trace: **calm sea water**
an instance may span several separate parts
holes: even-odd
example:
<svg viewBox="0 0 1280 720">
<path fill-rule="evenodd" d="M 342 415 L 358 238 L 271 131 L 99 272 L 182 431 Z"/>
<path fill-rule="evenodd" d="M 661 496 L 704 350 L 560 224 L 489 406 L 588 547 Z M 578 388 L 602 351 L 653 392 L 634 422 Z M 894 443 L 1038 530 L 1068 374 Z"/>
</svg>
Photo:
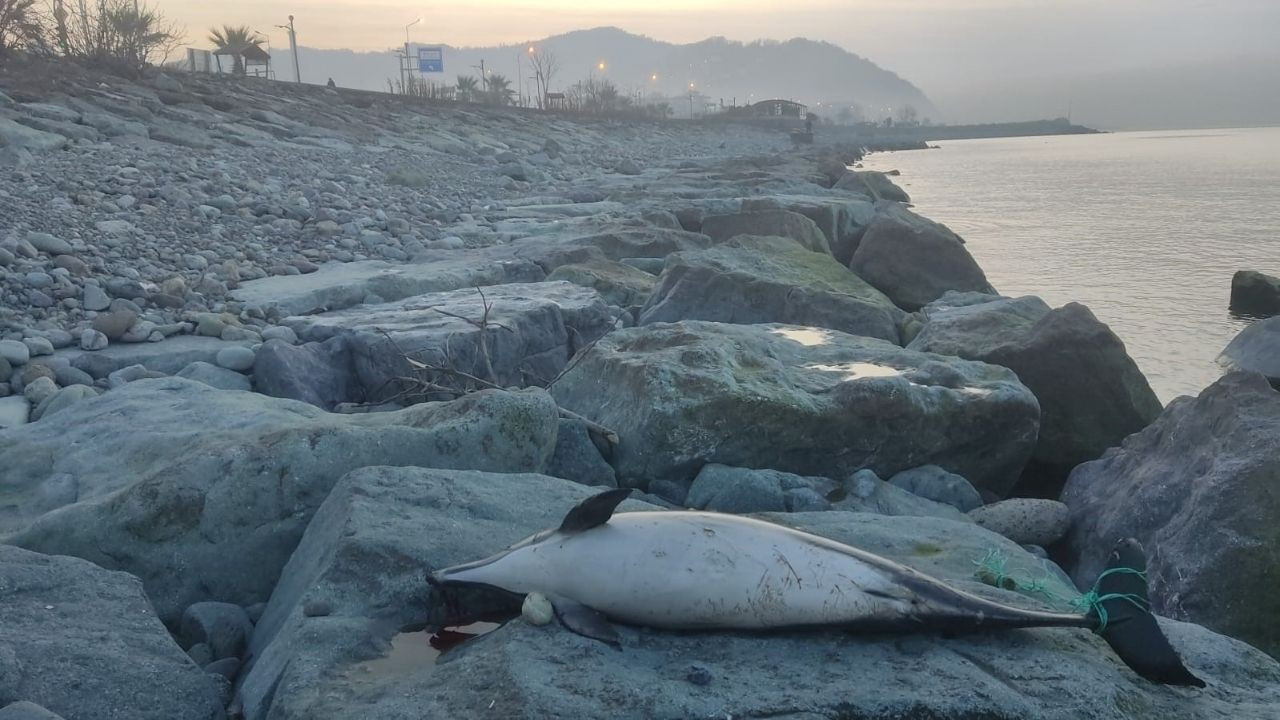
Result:
<svg viewBox="0 0 1280 720">
<path fill-rule="evenodd" d="M 963 237 L 995 287 L 1005 295 L 1037 294 L 1054 307 L 1074 300 L 1085 304 L 1120 336 L 1162 400 L 1197 393 L 1220 375 L 1215 356 L 1251 320 L 1228 313 L 1231 275 L 1238 269 L 1254 269 L 1280 276 L 1280 128 L 1256 129 L 1118 133 L 1105 135 L 938 142 L 940 149 L 871 155 L 865 164 L 869 169 L 902 171 L 899 181 L 911 195 L 919 213 L 948 225 Z"/>
</svg>

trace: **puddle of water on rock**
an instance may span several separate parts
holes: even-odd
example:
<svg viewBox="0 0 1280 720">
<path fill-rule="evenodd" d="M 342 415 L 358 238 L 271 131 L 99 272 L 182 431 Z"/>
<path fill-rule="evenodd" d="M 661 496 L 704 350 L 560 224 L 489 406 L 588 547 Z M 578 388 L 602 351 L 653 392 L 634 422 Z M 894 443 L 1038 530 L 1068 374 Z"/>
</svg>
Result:
<svg viewBox="0 0 1280 720">
<path fill-rule="evenodd" d="M 826 344 L 830 336 L 827 330 L 808 328 L 780 328 L 772 330 L 773 333 L 784 337 L 805 346 L 820 346 Z"/>
<path fill-rule="evenodd" d="M 425 631 L 401 632 L 392 639 L 390 651 L 384 656 L 355 666 L 352 671 L 365 679 L 378 679 L 409 676 L 426 677 L 431 674 L 441 654 L 469 640 L 497 629 L 501 624 L 488 622 L 479 622 L 455 628 L 445 628 L 433 634 Z"/>
<path fill-rule="evenodd" d="M 843 380 L 851 380 L 878 377 L 892 377 L 902 375 L 902 371 L 895 368 L 868 363 L 847 363 L 838 365 L 814 365 L 806 366 L 810 369 L 831 372 L 838 372 L 844 374 Z"/>
</svg>

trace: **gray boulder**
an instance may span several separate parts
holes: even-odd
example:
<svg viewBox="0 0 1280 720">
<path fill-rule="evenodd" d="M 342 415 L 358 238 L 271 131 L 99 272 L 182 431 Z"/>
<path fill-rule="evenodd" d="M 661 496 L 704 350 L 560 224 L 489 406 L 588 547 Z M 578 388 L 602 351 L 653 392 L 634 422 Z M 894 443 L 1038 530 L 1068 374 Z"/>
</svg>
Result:
<svg viewBox="0 0 1280 720">
<path fill-rule="evenodd" d="M 417 296 L 398 302 L 284 320 L 306 341 L 322 341 L 345 336 L 358 395 L 372 402 L 383 401 L 407 389 L 429 398 L 441 397 L 439 392 L 407 386 L 400 378 L 417 376 L 446 388 L 465 388 L 476 384 L 464 376 L 412 367 L 405 356 L 433 367 L 459 371 L 501 387 L 544 385 L 557 375 L 576 351 L 613 329 L 615 319 L 596 291 L 564 282 L 505 285 Z"/>
<path fill-rule="evenodd" d="M 1280 516 L 1280 495 L 1275 491 L 1280 472 L 1280 395 L 1258 374 L 1232 372 L 1195 397 L 1181 397 L 1173 401 L 1156 421 L 1098 460 L 1081 465 L 1072 472 L 1061 498 L 1071 509 L 1072 527 L 1067 540 L 1069 566 L 1078 582 L 1089 579 L 1103 568 L 1111 542 L 1120 537 L 1134 536 L 1147 548 L 1151 601 L 1156 611 L 1171 617 L 1190 620 L 1245 641 L 1275 656 L 1280 656 L 1280 596 L 1275 593 L 1275 579 L 1280 573 L 1280 540 L 1276 533 L 1276 518 Z"/>
<path fill-rule="evenodd" d="M 1235 273 L 1232 279 L 1230 302 L 1230 310 L 1239 313 L 1267 317 L 1280 314 L 1280 278 L 1254 271 L 1243 270 Z"/>
<path fill-rule="evenodd" d="M 653 290 L 656 280 L 653 275 L 628 265 L 596 257 L 583 262 L 560 266 L 548 275 L 547 281 L 563 281 L 595 289 L 608 304 L 626 308 L 644 304 Z"/>
<path fill-rule="evenodd" d="M 864 195 L 876 201 L 883 200 L 904 203 L 910 203 L 910 198 L 908 194 L 894 183 L 883 172 L 873 171 L 849 170 L 834 184 L 834 189 L 853 191 Z"/>
<path fill-rule="evenodd" d="M 965 514 L 953 506 L 923 497 L 880 479 L 873 471 L 865 469 L 854 473 L 845 480 L 838 489 L 828 495 L 831 500 L 833 509 L 844 511 L 894 516 L 915 516 L 936 517 L 963 522 L 972 522 Z"/>
<path fill-rule="evenodd" d="M 591 437 L 586 424 L 579 420 L 569 419 L 560 419 L 554 451 L 545 471 L 547 475 L 591 486 L 617 487 L 616 474 Z"/>
<path fill-rule="evenodd" d="M 1118 445 L 1125 437 L 1146 427 L 1160 412 L 1162 406 L 1121 340 L 1083 305 L 1072 303 L 1048 312 L 1037 298 L 1017 298 L 929 313 L 925 327 L 907 347 L 916 350 L 943 353 L 1008 367 L 1036 396 L 1042 409 L 1041 426 L 1026 491 L 1044 497 L 1056 497 L 1068 472 L 1080 463 L 1098 458 L 1107 449 Z"/>
<path fill-rule="evenodd" d="M 963 477 L 949 472 L 935 465 L 926 465 L 899 472 L 888 480 L 891 484 L 921 497 L 954 507 L 963 512 L 967 512 L 982 505 L 982 498 L 976 489 Z"/>
<path fill-rule="evenodd" d="M 825 328 L 899 343 L 899 327 L 905 315 L 889 299 L 825 254 L 811 252 L 784 238 L 741 235 L 707 250 L 678 253 L 669 257 L 656 288 L 640 314 L 640 324 L 686 320 L 704 320 L 744 324 L 773 322 Z"/>
<path fill-rule="evenodd" d="M 353 358 L 349 348 L 349 338 L 344 335 L 324 341 L 295 346 L 283 340 L 269 340 L 258 349 L 254 367 L 254 385 L 257 391 L 270 396 L 302 401 L 329 410 L 344 402 L 363 402 L 365 398 L 359 381 L 355 374 Z"/>
<path fill-rule="evenodd" d="M 35 703 L 27 701 L 19 701 L 0 707 L 0 720 L 65 720 L 60 716 Z"/>
<path fill-rule="evenodd" d="M 924 321 L 923 327 L 907 347 L 912 349 L 970 358 L 987 352 L 994 347 L 1021 342 L 1038 322 L 1051 312 L 1052 308 L 1040 298 L 1033 296 L 1009 298 L 979 293 L 948 292 L 940 298 L 922 308 L 920 313 Z"/>
<path fill-rule="evenodd" d="M 743 198 L 741 208 L 743 212 L 772 209 L 782 209 L 801 214 L 813 221 L 827 238 L 831 253 L 842 266 L 848 266 L 866 229 L 874 218 L 876 206 L 870 201 L 845 197 L 837 197 L 801 195 L 774 195 L 763 198 Z"/>
<path fill-rule="evenodd" d="M 345 683 L 332 674 L 386 653 L 399 627 L 443 620 L 443 607 L 435 603 L 424 578 L 432 570 L 475 559 L 507 546 L 536 531 L 559 524 L 570 507 L 598 490 L 560 479 L 540 475 L 371 467 L 348 473 L 329 495 L 285 568 L 253 636 L 250 651 L 253 662 L 240 682 L 239 696 L 248 720 L 270 717 L 329 717 L 323 695 Z M 469 608 L 479 613 L 489 606 L 481 594 Z M 645 503 L 626 501 L 623 510 L 653 509 Z"/>
<path fill-rule="evenodd" d="M 243 608 L 235 604 L 216 602 L 197 602 L 183 611 L 178 634 L 184 646 L 189 648 L 202 643 L 209 648 L 212 661 L 241 657 L 246 649 L 253 627 L 247 614 Z"/>
<path fill-rule="evenodd" d="M 138 579 L 125 573 L 108 571 L 80 559 L 43 555 L 0 543 L 0 703 L 0 717 L 24 718 L 9 703 L 26 700 L 69 720 L 118 720 L 190 718 L 194 720 L 222 720 L 225 716 L 216 685 L 175 644 L 153 610 Z M 32 708 L 27 718 L 40 718 Z"/>
<path fill-rule="evenodd" d="M 1219 364 L 1227 371 L 1259 372 L 1275 385 L 1280 387 L 1280 318 L 1273 317 L 1254 322 L 1237 334 L 1218 357 Z"/>
<path fill-rule="evenodd" d="M 800 214 L 784 210 L 757 211 L 727 215 L 711 215 L 702 220 L 701 231 L 718 244 L 740 235 L 772 236 L 787 238 L 808 250 L 830 255 L 831 249 L 823 232 L 812 220 Z"/>
<path fill-rule="evenodd" d="M 704 466 L 693 480 L 686 497 L 685 504 L 694 509 L 733 513 L 770 512 L 781 512 L 787 510 L 785 490 L 811 485 L 797 475 L 764 469 L 760 470 L 734 467 L 711 463 Z M 784 481 L 791 486 L 784 488 Z"/>
<path fill-rule="evenodd" d="M 248 378 L 241 373 L 205 362 L 197 361 L 180 370 L 175 376 L 206 384 L 217 389 L 247 391 L 251 390 L 251 384 Z"/>
<path fill-rule="evenodd" d="M 1030 454 L 1037 433 L 1039 408 L 1030 392 L 1005 368 L 905 350 L 886 342 L 827 330 L 780 325 L 735 325 L 691 321 L 618 330 L 598 341 L 551 390 L 561 405 L 618 432 L 621 439 L 612 462 L 622 483 L 639 487 L 659 478 L 688 482 L 708 462 L 743 467 L 770 468 L 803 475 L 841 478 L 865 467 L 885 475 L 932 462 L 969 478 L 974 485 L 1001 495 L 1011 487 Z"/>
<path fill-rule="evenodd" d="M 0 148 L 23 150 L 34 152 L 48 151 L 62 148 L 68 144 L 68 139 L 64 136 L 54 133 L 38 130 L 16 122 L 0 115 Z"/>
<path fill-rule="evenodd" d="M 180 378 L 136 381 L 37 423 L 0 433 L 0 539 L 29 549 L 83 558 L 140 576 L 163 619 L 172 622 L 192 603 L 211 599 L 245 606 L 265 599 L 313 513 L 338 478 L 351 469 L 372 464 L 475 468 L 496 471 L 542 470 L 554 450 L 558 410 L 544 391 L 483 391 L 449 403 L 422 404 L 399 412 L 334 416 L 306 404 L 248 393 L 226 392 Z"/>
<path fill-rule="evenodd" d="M 550 274 L 563 265 L 584 263 L 601 259 L 618 262 L 634 258 L 662 259 L 675 252 L 707 248 L 711 245 L 711 239 L 702 234 L 666 228 L 621 226 L 615 227 L 593 228 L 564 236 L 557 234 L 550 237 L 528 239 L 513 245 L 515 257 L 534 264 Z"/>
<path fill-rule="evenodd" d="M 622 651 L 571 633 L 555 622 L 538 628 L 519 619 L 435 658 L 424 634 L 400 629 L 440 621 L 442 607 L 426 594 L 423 577 L 435 568 L 486 556 L 524 536 L 559 523 L 568 507 L 591 491 L 574 484 L 536 476 L 369 468 L 348 474 L 325 503 L 288 566 L 252 641 L 256 662 L 241 682 L 238 695 L 248 720 L 270 717 L 391 718 L 499 716 L 520 718 L 747 717 L 784 714 L 799 718 L 1020 718 L 1128 720 L 1134 707 L 1185 720 L 1214 715 L 1261 718 L 1280 697 L 1280 666 L 1260 652 L 1195 626 L 1165 621 L 1163 627 L 1192 670 L 1210 682 L 1207 690 L 1191 693 L 1152 685 L 1126 670 L 1101 639 L 1084 630 L 1044 629 L 959 636 L 860 636 L 843 633 L 678 633 L 620 627 Z M 1037 599 L 973 582 L 974 561 L 995 549 L 1009 557 L 1007 571 L 1044 576 L 1043 563 L 1010 541 L 972 525 L 933 518 L 891 518 L 838 512 L 763 515 L 770 520 L 866 549 L 1001 602 L 1043 609 Z M 1073 597 L 1077 592 L 1049 573 L 1045 588 L 1060 597 Z M 622 512 L 653 509 L 629 500 Z"/>
<path fill-rule="evenodd" d="M 877 216 L 863 236 L 849 266 L 855 273 L 885 294 L 904 310 L 915 311 L 951 290 L 995 293 L 982 270 L 965 248 L 963 240 L 944 226 L 924 218 L 896 205 L 879 206 Z"/>
</svg>

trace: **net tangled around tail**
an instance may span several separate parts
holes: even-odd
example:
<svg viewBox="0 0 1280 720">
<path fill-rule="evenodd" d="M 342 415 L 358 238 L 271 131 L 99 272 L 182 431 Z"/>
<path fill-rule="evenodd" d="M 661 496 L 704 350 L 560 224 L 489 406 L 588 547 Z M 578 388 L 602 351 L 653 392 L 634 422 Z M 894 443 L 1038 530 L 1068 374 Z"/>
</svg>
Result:
<svg viewBox="0 0 1280 720">
<path fill-rule="evenodd" d="M 1109 618 L 1105 603 L 1117 599 L 1126 601 L 1145 612 L 1150 612 L 1149 601 L 1144 597 L 1133 594 L 1116 593 L 1100 594 L 1099 589 L 1104 578 L 1116 574 L 1134 574 L 1146 581 L 1146 573 L 1133 568 L 1119 567 L 1108 569 L 1101 573 L 1090 590 L 1073 598 L 1063 596 L 1048 589 L 1052 575 L 1046 566 L 1039 577 L 1024 569 L 1011 573 L 1007 571 L 1008 555 L 999 548 L 988 549 L 983 558 L 974 561 L 976 568 L 974 575 L 980 582 L 999 588 L 1040 596 L 1053 603 L 1067 605 L 1083 614 L 1096 616 L 1099 624 L 1093 631 L 1100 634 L 1106 630 Z"/>
</svg>

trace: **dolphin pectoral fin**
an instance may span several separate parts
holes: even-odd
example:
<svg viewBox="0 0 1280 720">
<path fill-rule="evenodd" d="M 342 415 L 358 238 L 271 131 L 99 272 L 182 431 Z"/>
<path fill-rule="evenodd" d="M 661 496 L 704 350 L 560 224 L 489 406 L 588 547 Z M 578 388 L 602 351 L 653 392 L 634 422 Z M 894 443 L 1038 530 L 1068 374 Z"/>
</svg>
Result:
<svg viewBox="0 0 1280 720">
<path fill-rule="evenodd" d="M 569 511 L 559 528 L 559 532 L 567 534 L 581 532 L 605 524 L 611 517 L 617 506 L 632 493 L 628 487 L 606 491 L 595 495 L 584 500 Z"/>
<path fill-rule="evenodd" d="M 549 595 L 556 616 L 567 629 L 576 634 L 620 648 L 620 639 L 615 628 L 603 614 L 592 608 L 562 596 Z"/>
</svg>

